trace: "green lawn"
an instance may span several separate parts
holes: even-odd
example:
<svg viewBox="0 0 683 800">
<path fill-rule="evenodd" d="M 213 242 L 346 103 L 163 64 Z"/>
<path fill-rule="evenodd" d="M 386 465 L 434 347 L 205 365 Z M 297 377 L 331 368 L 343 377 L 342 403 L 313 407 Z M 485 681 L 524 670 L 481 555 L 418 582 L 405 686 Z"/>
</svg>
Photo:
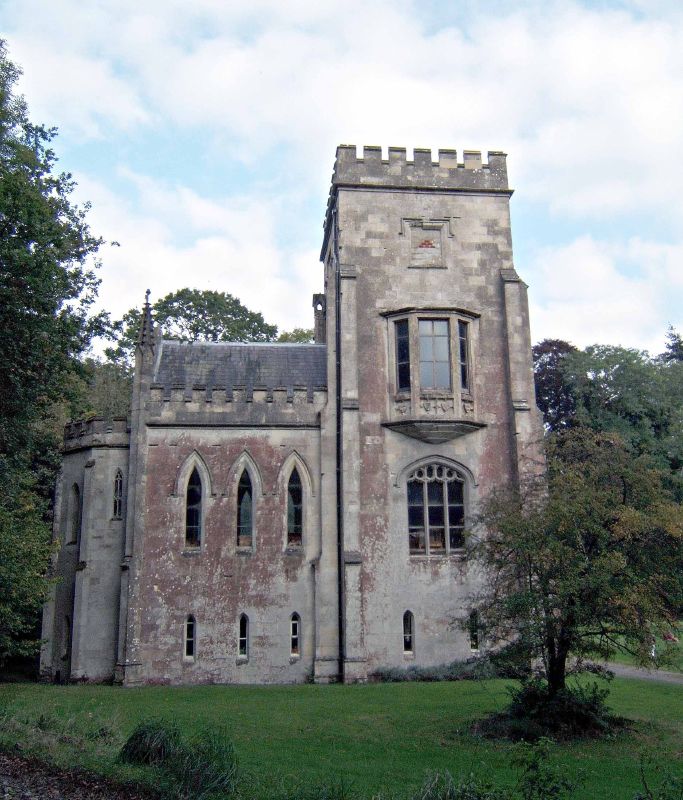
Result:
<svg viewBox="0 0 683 800">
<path fill-rule="evenodd" d="M 381 791 L 400 797 L 419 786 L 427 769 L 449 769 L 454 775 L 473 772 L 502 784 L 513 784 L 516 776 L 509 766 L 511 745 L 480 740 L 467 732 L 471 721 L 505 702 L 505 680 L 484 682 L 379 684 L 363 686 L 214 687 L 125 689 L 96 686 L 53 687 L 28 684 L 0 686 L 0 746 L 10 747 L 18 740 L 26 751 L 62 765 L 77 765 L 125 778 L 150 779 L 148 772 L 115 764 L 118 748 L 139 720 L 155 716 L 175 721 L 187 731 L 203 726 L 223 726 L 233 739 L 243 771 L 249 778 L 249 795 L 267 798 L 283 788 L 337 780 L 342 776 L 355 794 L 365 798 Z M 574 776 L 583 771 L 585 783 L 575 798 L 631 800 L 639 785 L 639 758 L 645 752 L 683 775 L 680 756 L 683 749 L 683 686 L 620 679 L 613 681 L 610 701 L 614 711 L 638 721 L 636 730 L 607 741 L 557 747 L 556 757 Z"/>
</svg>

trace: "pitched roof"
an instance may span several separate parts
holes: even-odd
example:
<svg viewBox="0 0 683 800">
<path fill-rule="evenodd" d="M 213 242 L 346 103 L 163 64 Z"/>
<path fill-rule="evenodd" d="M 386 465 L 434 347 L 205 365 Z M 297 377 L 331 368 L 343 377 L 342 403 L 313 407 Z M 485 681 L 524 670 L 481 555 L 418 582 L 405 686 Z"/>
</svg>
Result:
<svg viewBox="0 0 683 800">
<path fill-rule="evenodd" d="M 152 383 L 166 387 L 212 386 L 218 388 L 242 387 L 280 389 L 305 388 L 309 391 L 327 388 L 326 363 L 326 348 L 324 344 L 189 342 L 162 340 L 156 361 Z"/>
</svg>

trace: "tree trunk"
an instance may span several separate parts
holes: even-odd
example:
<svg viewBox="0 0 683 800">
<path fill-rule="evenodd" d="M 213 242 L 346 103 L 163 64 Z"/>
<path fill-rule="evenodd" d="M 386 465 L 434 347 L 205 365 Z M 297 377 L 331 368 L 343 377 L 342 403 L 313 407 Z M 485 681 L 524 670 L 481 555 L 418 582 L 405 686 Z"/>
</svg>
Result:
<svg viewBox="0 0 683 800">
<path fill-rule="evenodd" d="M 550 698 L 554 698 L 559 692 L 565 689 L 566 683 L 566 669 L 567 651 L 559 648 L 556 653 L 549 658 L 547 679 Z"/>
</svg>

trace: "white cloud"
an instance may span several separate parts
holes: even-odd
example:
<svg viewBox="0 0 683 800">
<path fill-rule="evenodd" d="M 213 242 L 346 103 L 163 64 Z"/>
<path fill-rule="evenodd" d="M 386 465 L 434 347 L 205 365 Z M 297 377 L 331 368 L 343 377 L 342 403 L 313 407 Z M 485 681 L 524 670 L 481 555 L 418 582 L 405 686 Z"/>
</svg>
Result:
<svg viewBox="0 0 683 800">
<path fill-rule="evenodd" d="M 683 244 L 667 246 L 635 239 L 625 243 L 597 241 L 590 237 L 581 237 L 566 245 L 540 249 L 525 274 L 530 283 L 530 304 L 533 341 L 549 338 L 565 339 L 580 347 L 596 343 L 610 343 L 658 352 L 662 351 L 667 324 L 672 324 L 680 330 L 683 322 L 683 314 L 675 298 L 683 285 L 683 279 L 677 267 L 683 258 Z"/>
</svg>

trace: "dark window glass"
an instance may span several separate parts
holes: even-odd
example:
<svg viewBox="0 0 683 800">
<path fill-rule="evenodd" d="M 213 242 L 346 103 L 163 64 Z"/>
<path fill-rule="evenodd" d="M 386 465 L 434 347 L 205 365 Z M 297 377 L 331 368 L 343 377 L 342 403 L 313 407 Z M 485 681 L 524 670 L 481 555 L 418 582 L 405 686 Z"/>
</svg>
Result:
<svg viewBox="0 0 683 800">
<path fill-rule="evenodd" d="M 407 484 L 407 504 L 408 514 L 409 548 L 411 554 L 441 554 L 462 549 L 464 545 L 464 522 L 465 518 L 463 482 L 453 468 L 437 464 L 431 464 L 416 469 L 409 477 Z"/>
<path fill-rule="evenodd" d="M 79 486 L 75 483 L 72 487 L 70 502 L 71 501 L 69 525 L 69 543 L 74 544 L 78 543 L 80 539 L 81 523 L 81 499 Z"/>
<path fill-rule="evenodd" d="M 293 656 L 300 654 L 300 619 L 299 615 L 295 613 L 292 616 L 290 620 L 290 651 Z"/>
<path fill-rule="evenodd" d="M 468 341 L 468 324 L 459 320 L 458 326 L 459 338 L 459 353 L 461 381 L 461 389 L 464 391 L 469 391 L 469 361 L 468 352 L 469 348 Z"/>
<path fill-rule="evenodd" d="M 479 639 L 479 627 L 478 612 L 474 609 L 469 616 L 469 628 L 470 646 L 472 650 L 478 650 L 480 642 Z"/>
<path fill-rule="evenodd" d="M 248 472 L 244 470 L 240 479 L 238 490 L 238 522 L 237 545 L 240 547 L 252 547 L 253 522 L 252 484 Z"/>
<path fill-rule="evenodd" d="M 186 621 L 185 650 L 185 656 L 189 658 L 195 658 L 195 652 L 196 625 L 194 617 L 190 616 Z"/>
<path fill-rule="evenodd" d="M 122 519 L 123 490 L 123 476 L 120 470 L 117 470 L 114 483 L 113 512 L 113 519 Z"/>
<path fill-rule="evenodd" d="M 303 498 L 302 487 L 300 477 L 298 472 L 295 467 L 289 479 L 288 488 L 287 523 L 287 542 L 288 546 L 300 546 L 302 543 L 302 533 L 303 511 L 302 506 Z"/>
<path fill-rule="evenodd" d="M 400 391 L 410 391 L 410 358 L 409 335 L 409 325 L 408 320 L 400 320 L 395 323 L 396 353 L 397 375 L 397 389 Z"/>
<path fill-rule="evenodd" d="M 420 353 L 420 384 L 422 389 L 451 389 L 450 366 L 449 321 L 443 320 L 419 319 L 418 326 Z"/>
<path fill-rule="evenodd" d="M 414 653 L 413 632 L 413 626 L 414 620 L 412 612 L 406 611 L 403 616 L 403 648 L 405 653 Z"/>
<path fill-rule="evenodd" d="M 196 466 L 192 472 L 188 482 L 186 498 L 186 546 L 191 547 L 199 547 L 201 543 L 201 533 L 202 489 L 201 480 Z"/>
<path fill-rule="evenodd" d="M 249 622 L 248 618 L 245 614 L 241 614 L 239 621 L 238 655 L 245 658 L 248 657 L 249 651 Z"/>
</svg>

